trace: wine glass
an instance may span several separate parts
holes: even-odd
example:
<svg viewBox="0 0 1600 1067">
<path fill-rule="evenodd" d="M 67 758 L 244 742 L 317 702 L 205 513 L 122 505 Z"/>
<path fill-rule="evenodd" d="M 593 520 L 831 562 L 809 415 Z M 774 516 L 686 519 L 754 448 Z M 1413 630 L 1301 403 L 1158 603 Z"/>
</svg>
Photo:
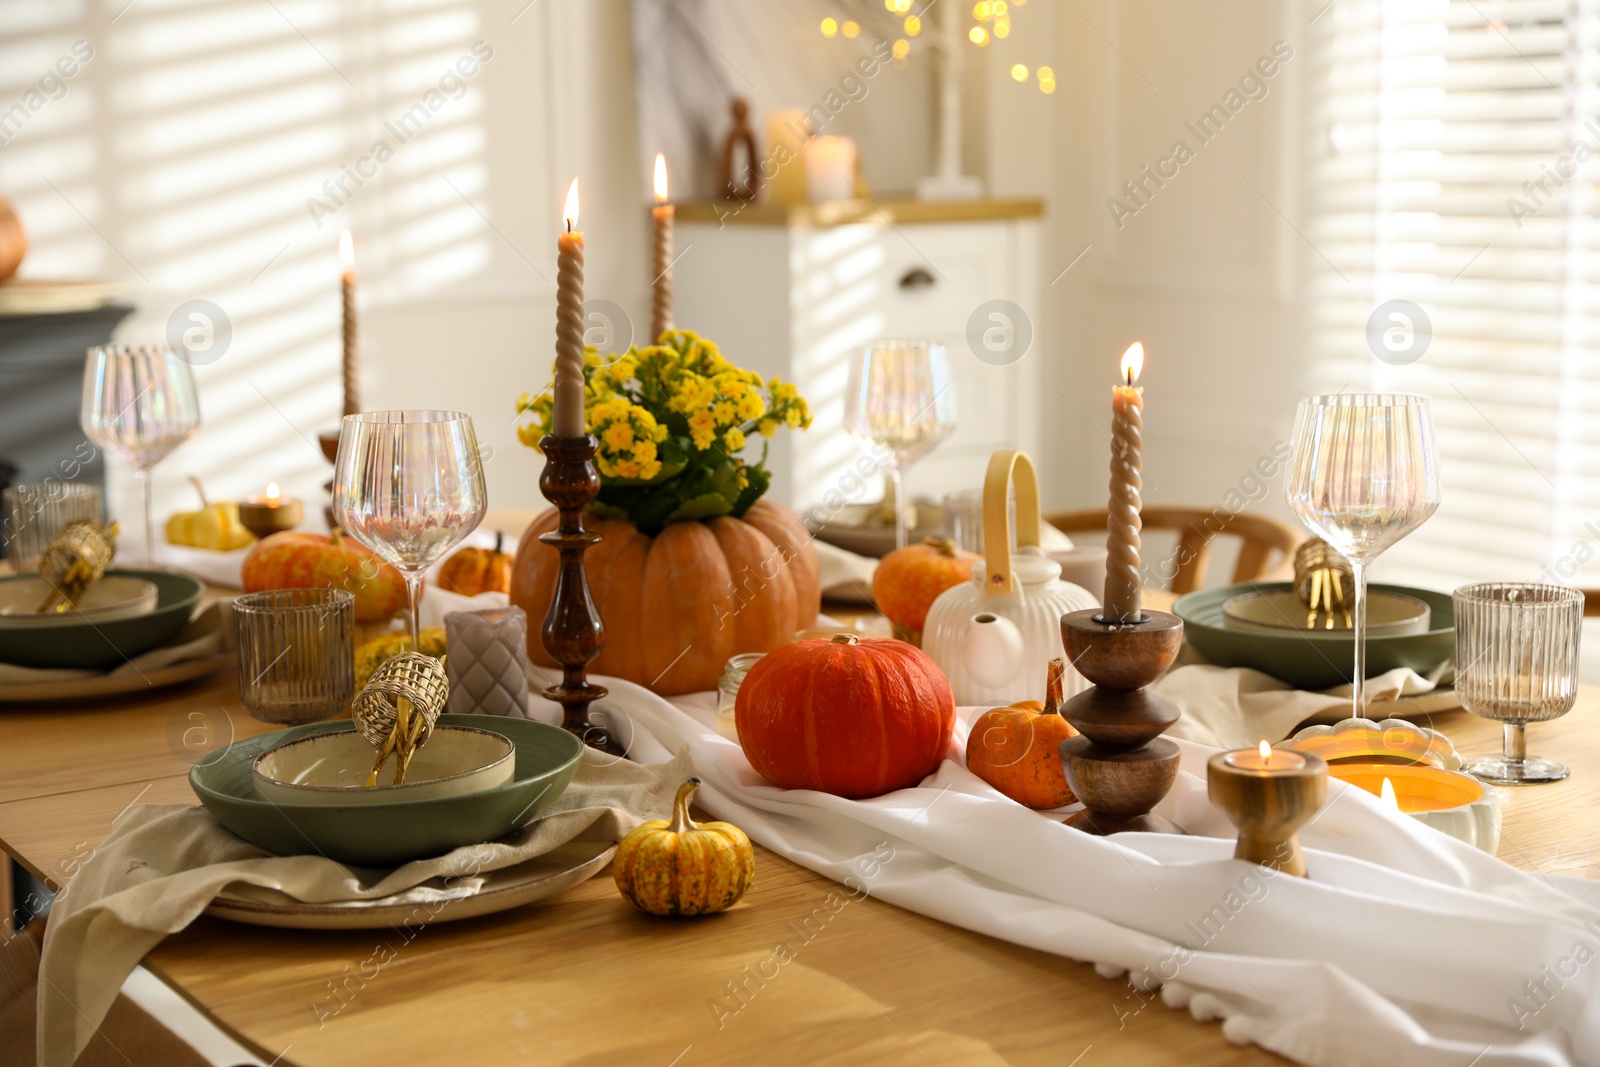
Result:
<svg viewBox="0 0 1600 1067">
<path fill-rule="evenodd" d="M 419 648 L 419 591 L 424 571 L 479 526 L 486 509 L 486 490 L 479 449 L 472 421 L 466 414 L 451 411 L 417 410 L 368 412 L 344 416 L 336 459 L 333 498 L 334 514 L 343 531 L 401 572 L 408 588 L 411 649 Z"/>
<path fill-rule="evenodd" d="M 1379 555 L 1421 525 L 1437 509 L 1441 496 L 1436 445 L 1429 403 L 1424 397 L 1393 394 L 1339 394 L 1306 398 L 1299 403 L 1293 435 L 1294 453 L 1289 467 L 1286 496 L 1290 508 L 1311 531 L 1320 536 L 1349 560 L 1355 578 L 1353 716 L 1362 718 L 1365 702 L 1368 568 Z"/>
<path fill-rule="evenodd" d="M 1561 780 L 1569 775 L 1569 768 L 1558 761 L 1526 755 L 1526 723 L 1551 720 L 1567 713 L 1576 701 L 1584 596 L 1578 589 L 1539 583 L 1482 583 L 1462 587 L 1454 593 L 1457 659 L 1456 689 L 1464 707 L 1474 715 L 1502 722 L 1504 730 L 1503 755 L 1474 758 L 1463 769 L 1480 778 L 1500 785 Z"/>
<path fill-rule="evenodd" d="M 80 423 L 90 441 L 132 467 L 139 486 L 144 522 L 144 564 L 151 566 L 154 541 L 153 509 L 148 478 L 152 467 L 196 432 L 200 422 L 198 396 L 189 364 L 163 345 L 102 345 L 87 350 Z"/>
<path fill-rule="evenodd" d="M 874 344 L 853 360 L 846 398 L 844 426 L 847 431 L 883 446 L 889 454 L 886 463 L 890 489 L 896 504 L 896 547 L 905 547 L 909 538 L 902 472 L 948 437 L 956 428 L 956 407 L 952 379 L 943 345 L 922 341 L 888 341 Z"/>
</svg>

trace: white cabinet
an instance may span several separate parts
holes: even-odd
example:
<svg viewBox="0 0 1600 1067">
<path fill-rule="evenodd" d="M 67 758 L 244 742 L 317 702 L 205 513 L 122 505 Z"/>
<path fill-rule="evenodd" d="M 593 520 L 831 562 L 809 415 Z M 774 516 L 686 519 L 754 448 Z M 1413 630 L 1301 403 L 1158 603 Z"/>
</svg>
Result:
<svg viewBox="0 0 1600 1067">
<path fill-rule="evenodd" d="M 715 340 L 729 359 L 768 376 L 779 375 L 796 383 L 815 413 L 811 431 L 777 435 L 769 459 L 775 498 L 799 509 L 820 501 L 835 487 L 854 496 L 877 496 L 876 480 L 861 489 L 845 474 L 863 447 L 841 428 L 850 357 L 873 341 L 890 338 L 934 340 L 945 345 L 955 382 L 959 423 L 956 433 L 911 469 L 909 492 L 936 498 L 949 489 L 981 486 L 989 454 L 1000 447 L 1037 451 L 1043 339 L 1035 332 L 1025 356 L 1007 364 L 1002 353 L 981 360 L 967 341 L 969 324 L 987 301 L 1007 300 L 1032 322 L 979 319 L 993 341 L 1020 327 L 1038 324 L 1038 201 L 988 201 L 943 204 L 879 200 L 873 204 L 834 204 L 788 207 L 757 205 L 680 205 L 677 226 L 676 324 Z"/>
</svg>

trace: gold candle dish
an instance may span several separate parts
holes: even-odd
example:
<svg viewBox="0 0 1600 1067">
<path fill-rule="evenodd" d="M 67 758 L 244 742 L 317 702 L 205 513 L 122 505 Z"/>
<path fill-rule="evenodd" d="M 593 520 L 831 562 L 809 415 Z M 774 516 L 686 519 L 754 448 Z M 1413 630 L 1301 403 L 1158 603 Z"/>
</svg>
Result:
<svg viewBox="0 0 1600 1067">
<path fill-rule="evenodd" d="M 275 496 L 270 492 L 266 495 L 249 497 L 237 504 L 240 522 L 258 538 L 264 538 L 276 533 L 295 529 L 304 518 L 304 503 L 298 498 L 286 496 Z"/>
</svg>

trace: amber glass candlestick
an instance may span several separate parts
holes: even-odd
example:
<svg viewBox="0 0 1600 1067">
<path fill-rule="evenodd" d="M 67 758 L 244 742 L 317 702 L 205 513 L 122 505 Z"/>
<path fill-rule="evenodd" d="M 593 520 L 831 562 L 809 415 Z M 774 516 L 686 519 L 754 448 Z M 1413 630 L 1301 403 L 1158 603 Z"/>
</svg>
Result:
<svg viewBox="0 0 1600 1067">
<path fill-rule="evenodd" d="M 602 484 L 593 460 L 599 442 L 592 434 L 564 438 L 546 434 L 539 445 L 547 461 L 540 478 L 541 492 L 560 511 L 557 529 L 541 535 L 540 540 L 558 550 L 560 562 L 555 591 L 540 633 L 544 649 L 564 669 L 561 683 L 546 688 L 543 696 L 563 706 L 563 727 L 594 748 L 619 756 L 626 754 L 624 748 L 608 729 L 589 720 L 589 705 L 609 692 L 587 680 L 587 665 L 601 652 L 605 642 L 605 627 L 591 596 L 582 557 L 588 547 L 602 539 L 600 533 L 583 528 L 583 510 L 596 499 Z"/>
</svg>

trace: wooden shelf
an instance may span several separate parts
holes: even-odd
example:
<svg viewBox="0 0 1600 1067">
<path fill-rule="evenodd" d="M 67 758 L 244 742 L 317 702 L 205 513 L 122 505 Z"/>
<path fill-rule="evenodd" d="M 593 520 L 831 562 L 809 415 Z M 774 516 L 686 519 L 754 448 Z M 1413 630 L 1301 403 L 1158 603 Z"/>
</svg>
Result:
<svg viewBox="0 0 1600 1067">
<path fill-rule="evenodd" d="M 794 204 L 748 203 L 734 200 L 677 204 L 677 221 L 682 222 L 702 222 L 753 226 L 813 228 L 872 222 L 907 223 L 978 221 L 1042 217 L 1043 201 L 1031 198 L 985 199 L 965 201 L 927 201 L 904 197 L 880 197 L 875 199 Z"/>
</svg>

